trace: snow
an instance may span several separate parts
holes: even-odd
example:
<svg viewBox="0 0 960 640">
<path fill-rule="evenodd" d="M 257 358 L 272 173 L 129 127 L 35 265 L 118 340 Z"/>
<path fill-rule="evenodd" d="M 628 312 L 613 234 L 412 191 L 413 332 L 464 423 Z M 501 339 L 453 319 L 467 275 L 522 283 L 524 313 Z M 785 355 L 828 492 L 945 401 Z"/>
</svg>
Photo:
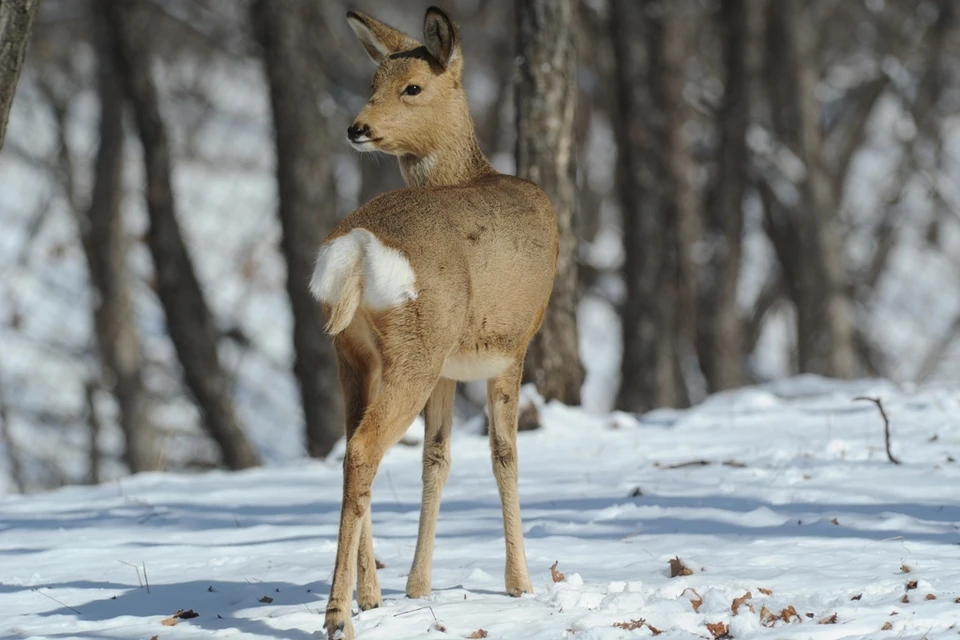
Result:
<svg viewBox="0 0 960 640">
<path fill-rule="evenodd" d="M 642 416 L 597 413 L 550 403 L 541 407 L 544 429 L 519 434 L 521 495 L 528 560 L 535 593 L 516 600 L 503 594 L 504 547 L 500 509 L 486 442 L 474 420 L 454 430 L 452 469 L 439 520 L 431 597 L 410 601 L 402 594 L 415 543 L 419 505 L 420 447 L 397 445 L 386 456 L 373 490 L 374 538 L 386 606 L 357 614 L 353 621 L 359 638 L 464 638 L 483 628 L 490 638 L 560 638 L 597 639 L 650 636 L 651 628 L 621 629 L 611 625 L 643 618 L 666 638 L 711 637 L 706 625 L 723 621 L 733 638 L 957 637 L 959 616 L 960 466 L 953 459 L 960 448 L 960 392 L 934 386 L 908 390 L 883 381 L 837 382 L 806 376 L 710 397 L 693 410 L 661 410 Z M 0 638 L 320 638 L 335 550 L 339 510 L 342 447 L 328 459 L 233 473 L 143 474 L 94 487 L 70 487 L 30 497 L 12 496 L 0 500 Z M 891 420 L 893 452 L 904 464 L 892 465 L 884 453 L 882 420 L 873 404 L 852 399 L 862 395 L 881 397 Z M 776 615 L 792 605 L 801 618 L 767 627 L 761 623 L 762 606 Z M 693 573 L 671 578 L 667 561 L 678 556 Z M 167 627 L 160 622 L 182 608 L 200 615 Z M 730 605 L 748 591 L 753 595 L 734 616 Z M 566 579 L 554 583 L 549 568 L 555 563 Z M 836 614 L 836 624 L 816 623 Z M 139 586 L 145 572 L 150 588 Z M 416 443 L 417 427 L 407 437 Z"/>
</svg>

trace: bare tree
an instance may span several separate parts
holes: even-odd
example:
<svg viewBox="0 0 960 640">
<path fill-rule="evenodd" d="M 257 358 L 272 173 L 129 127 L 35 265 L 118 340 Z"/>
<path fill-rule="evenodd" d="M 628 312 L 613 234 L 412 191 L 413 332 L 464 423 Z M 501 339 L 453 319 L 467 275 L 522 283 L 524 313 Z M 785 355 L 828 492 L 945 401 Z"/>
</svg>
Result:
<svg viewBox="0 0 960 640">
<path fill-rule="evenodd" d="M 662 278 L 667 287 L 675 281 L 676 295 L 675 310 L 663 310 L 664 336 L 671 335 L 672 351 L 662 356 L 677 360 L 674 384 L 676 398 L 671 404 L 678 406 L 688 406 L 702 376 L 696 354 L 696 340 L 699 310 L 698 291 L 699 267 L 695 260 L 695 247 L 700 240 L 702 224 L 699 197 L 692 182 L 696 170 L 689 140 L 684 130 L 692 115 L 684 96 L 685 72 L 688 59 L 692 53 L 689 44 L 694 25 L 698 22 L 699 10 L 695 5 L 674 2 L 668 5 L 659 2 L 660 14 L 656 12 L 657 3 L 651 3 L 647 10 L 651 36 L 648 42 L 651 49 L 650 56 L 656 67 L 650 76 L 656 109 L 655 121 L 662 129 L 661 163 L 665 163 L 663 180 L 657 183 L 663 208 L 666 237 L 675 265 L 668 264 Z"/>
<path fill-rule="evenodd" d="M 612 3 L 611 30 L 616 51 L 617 101 L 616 129 L 621 143 L 618 150 L 618 188 L 622 213 L 626 256 L 624 275 L 627 291 L 622 313 L 624 349 L 617 406 L 623 410 L 641 411 L 660 406 L 677 406 L 689 403 L 689 390 L 684 370 L 689 362 L 695 365 L 696 297 L 696 269 L 692 260 L 693 246 L 699 235 L 699 213 L 689 176 L 692 159 L 682 132 L 687 112 L 682 99 L 682 72 L 687 50 L 683 22 L 673 9 L 655 10 L 654 3 L 617 0 Z"/>
<path fill-rule="evenodd" d="M 343 433 L 342 412 L 335 357 L 329 339 L 323 331 L 325 321 L 321 310 L 308 288 L 318 247 L 337 219 L 326 123 L 317 106 L 322 90 L 322 70 L 312 63 L 309 53 L 323 17 L 319 4 L 314 0 L 296 0 L 279 4 L 272 0 L 257 0 L 252 7 L 252 15 L 262 47 L 266 73 L 269 82 L 276 143 L 276 165 L 283 250 L 287 264 L 287 289 L 294 316 L 295 373 L 299 381 L 305 418 L 308 453 L 321 458 L 329 453 Z"/>
<path fill-rule="evenodd" d="M 744 384 L 742 322 L 737 300 L 742 253 L 743 215 L 743 202 L 748 180 L 748 153 L 746 137 L 749 120 L 749 80 L 746 59 L 748 32 L 748 0 L 722 0 L 718 14 L 723 56 L 724 95 L 717 119 L 720 137 L 716 178 L 706 202 L 706 218 L 712 256 L 701 296 L 703 303 L 703 321 L 699 325 L 700 360 L 711 391 L 730 389 Z"/>
<path fill-rule="evenodd" d="M 99 122 L 100 141 L 96 158 L 94 184 L 89 206 L 80 218 L 80 235 L 95 293 L 94 325 L 106 384 L 111 387 L 119 407 L 119 422 L 125 437 L 125 460 L 132 472 L 157 469 L 162 459 L 159 451 L 156 431 L 148 417 L 148 399 L 142 378 L 142 356 L 139 333 L 135 324 L 127 264 L 127 249 L 121 212 L 124 139 L 123 115 L 124 97 L 112 55 L 107 27 L 102 14 L 98 12 L 94 15 L 94 34 L 97 51 L 98 91 L 101 108 Z"/>
<path fill-rule="evenodd" d="M 3 0 L 0 4 L 0 148 L 3 147 L 8 119 L 16 89 L 23 65 L 34 19 L 41 0 Z"/>
<path fill-rule="evenodd" d="M 578 7 L 576 0 L 520 0 L 517 4 L 517 48 L 519 59 L 519 77 L 516 89 L 517 121 L 517 175 L 537 183 L 551 199 L 556 210 L 560 235 L 559 258 L 554 288 L 541 330 L 530 345 L 527 361 L 528 372 L 545 398 L 559 400 L 567 404 L 579 404 L 584 372 L 579 355 L 576 316 L 578 298 L 577 229 L 577 201 L 575 185 L 575 122 L 577 99 L 576 67 L 577 63 L 576 42 Z"/>
<path fill-rule="evenodd" d="M 203 295 L 177 221 L 171 179 L 171 156 L 165 128 L 159 109 L 157 91 L 152 78 L 149 55 L 145 45 L 148 25 L 145 16 L 128 3 L 100 0 L 100 7 L 105 12 L 120 77 L 132 107 L 143 150 L 146 179 L 146 199 L 150 222 L 147 237 L 155 268 L 158 294 L 166 315 L 169 331 L 183 369 L 185 381 L 203 414 L 204 426 L 220 448 L 225 464 L 233 470 L 257 465 L 258 457 L 240 427 L 229 392 L 228 380 L 221 367 L 217 351 L 218 332 Z"/>
<path fill-rule="evenodd" d="M 769 185 L 760 185 L 765 204 L 766 226 L 778 256 L 797 314 L 797 350 L 799 370 L 841 377 L 854 376 L 856 363 L 851 309 L 847 298 L 845 276 L 835 220 L 838 207 L 838 196 L 822 165 L 822 138 L 819 103 L 814 90 L 820 74 L 817 58 L 817 37 L 814 18 L 815 4 L 802 8 L 799 0 L 768 3 L 766 14 L 766 83 L 770 98 L 773 128 L 780 142 L 804 163 L 805 173 L 802 183 L 796 184 L 800 196 L 795 207 L 781 201 Z"/>
<path fill-rule="evenodd" d="M 648 63 L 644 42 L 643 6 L 633 0 L 612 0 L 610 26 L 615 49 L 617 101 L 614 128 L 619 135 L 617 177 L 626 255 L 623 271 L 627 292 L 621 313 L 623 336 L 621 384 L 617 400 L 618 409 L 640 411 L 659 406 L 664 397 L 662 390 L 673 376 L 672 363 L 662 363 L 658 356 L 658 338 L 660 331 L 657 301 L 658 278 L 664 250 L 660 216 L 649 207 L 648 199 L 653 189 L 653 181 L 646 163 L 644 151 L 652 134 L 646 123 L 651 107 L 651 97 L 646 76 Z"/>
</svg>

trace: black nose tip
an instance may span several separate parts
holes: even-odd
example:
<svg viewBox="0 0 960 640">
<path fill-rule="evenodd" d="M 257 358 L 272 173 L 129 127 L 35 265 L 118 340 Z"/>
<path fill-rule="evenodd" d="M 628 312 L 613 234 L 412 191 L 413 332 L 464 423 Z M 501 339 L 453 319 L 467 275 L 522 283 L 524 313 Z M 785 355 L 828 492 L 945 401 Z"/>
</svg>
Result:
<svg viewBox="0 0 960 640">
<path fill-rule="evenodd" d="M 369 137 L 370 131 L 369 126 L 365 124 L 360 124 L 354 123 L 348 128 L 347 133 L 349 140 L 356 141 L 362 137 Z"/>
</svg>

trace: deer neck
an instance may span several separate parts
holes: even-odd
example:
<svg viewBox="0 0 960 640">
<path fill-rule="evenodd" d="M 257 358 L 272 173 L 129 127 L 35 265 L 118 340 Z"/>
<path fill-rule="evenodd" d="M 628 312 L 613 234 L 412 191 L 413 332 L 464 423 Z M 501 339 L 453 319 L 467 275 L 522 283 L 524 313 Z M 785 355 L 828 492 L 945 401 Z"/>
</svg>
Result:
<svg viewBox="0 0 960 640">
<path fill-rule="evenodd" d="M 481 150 L 471 120 L 468 127 L 464 127 L 456 136 L 451 136 L 449 143 L 435 149 L 428 155 L 422 156 L 406 155 L 399 158 L 401 172 L 407 185 L 411 187 L 422 186 L 441 186 L 467 183 L 497 173 Z"/>
</svg>

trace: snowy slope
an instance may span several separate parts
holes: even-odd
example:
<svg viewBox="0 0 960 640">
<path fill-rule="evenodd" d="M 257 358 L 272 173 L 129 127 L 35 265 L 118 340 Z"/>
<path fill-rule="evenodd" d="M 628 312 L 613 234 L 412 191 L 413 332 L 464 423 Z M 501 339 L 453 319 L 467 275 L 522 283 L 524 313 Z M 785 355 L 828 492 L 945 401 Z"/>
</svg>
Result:
<svg viewBox="0 0 960 640">
<path fill-rule="evenodd" d="M 386 606 L 359 614 L 353 622 L 360 638 L 464 638 L 483 628 L 490 638 L 610 638 L 651 636 L 651 627 L 629 630 L 612 626 L 643 618 L 666 638 L 713 637 L 706 624 L 723 623 L 732 638 L 955 637 L 960 627 L 960 463 L 960 392 L 934 388 L 906 391 L 878 382 L 837 384 L 807 377 L 713 397 L 693 410 L 655 412 L 638 421 L 626 415 L 599 416 L 552 404 L 543 409 L 545 429 L 520 435 L 521 493 L 529 563 L 536 594 L 515 600 L 502 594 L 503 544 L 499 507 L 485 440 L 471 424 L 454 434 L 452 471 L 439 522 L 432 597 L 412 602 L 402 595 L 414 548 L 419 500 L 419 448 L 399 445 L 388 454 L 374 487 L 374 536 Z M 9 497 L 0 502 L 0 638 L 314 638 L 320 635 L 332 566 L 339 509 L 340 469 L 334 460 L 232 474 L 144 475 L 93 488 L 72 487 L 33 497 Z M 880 395 L 891 417 L 894 452 L 904 464 L 891 465 L 883 450 L 882 425 L 874 405 L 851 400 L 861 394 Z M 179 609 L 193 609 L 200 616 L 168 627 L 160 622 Z M 798 617 L 761 624 L 763 607 L 777 615 L 794 606 Z M 693 574 L 670 578 L 667 562 L 678 555 Z M 752 595 L 734 615 L 730 605 L 749 590 Z M 555 584 L 549 568 L 555 561 L 565 578 Z M 150 590 L 138 586 L 145 567 Z"/>
</svg>

